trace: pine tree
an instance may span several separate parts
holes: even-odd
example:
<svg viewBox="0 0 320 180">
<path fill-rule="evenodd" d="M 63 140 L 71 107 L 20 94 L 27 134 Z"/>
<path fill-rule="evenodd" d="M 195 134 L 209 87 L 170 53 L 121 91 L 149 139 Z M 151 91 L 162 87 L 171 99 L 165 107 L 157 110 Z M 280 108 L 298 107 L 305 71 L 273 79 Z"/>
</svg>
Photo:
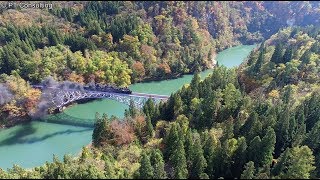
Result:
<svg viewBox="0 0 320 180">
<path fill-rule="evenodd" d="M 276 46 L 273 54 L 270 61 L 276 63 L 276 64 L 281 63 L 282 59 L 282 48 L 283 48 L 281 43 L 278 43 Z"/>
<path fill-rule="evenodd" d="M 160 150 L 158 149 L 154 149 L 152 152 L 150 159 L 151 163 L 152 166 L 154 171 L 153 174 L 153 179 L 166 179 L 167 177 L 166 173 L 164 169 L 164 162 L 162 154 Z"/>
<path fill-rule="evenodd" d="M 284 89 L 284 92 L 281 98 L 282 98 L 283 102 L 286 104 L 287 104 L 291 103 L 293 98 L 292 98 L 294 91 L 292 86 L 290 84 L 288 87 L 287 85 Z"/>
<path fill-rule="evenodd" d="M 154 133 L 153 125 L 152 124 L 149 116 L 146 117 L 147 121 L 147 134 L 149 138 L 152 138 Z"/>
<path fill-rule="evenodd" d="M 253 72 L 256 74 L 259 73 L 261 68 L 265 61 L 265 56 L 264 58 L 265 50 L 264 43 L 262 44 L 261 45 L 259 49 L 259 56 L 253 68 Z"/>
<path fill-rule="evenodd" d="M 209 135 L 209 136 L 205 143 L 204 148 L 204 156 L 206 160 L 208 165 L 207 164 L 206 173 L 208 174 L 210 178 L 214 178 L 215 168 L 215 159 L 217 154 L 216 153 L 216 148 L 218 147 L 215 147 L 214 139 L 213 139 L 212 135 Z"/>
<path fill-rule="evenodd" d="M 260 150 L 261 152 L 261 159 L 259 167 L 260 166 L 269 165 L 270 167 L 273 157 L 272 152 L 273 154 L 275 144 L 276 142 L 276 135 L 273 129 L 274 128 L 269 127 L 265 136 L 262 138 Z"/>
<path fill-rule="evenodd" d="M 295 135 L 293 138 L 292 145 L 294 147 L 299 145 L 305 140 L 306 136 L 306 124 L 304 123 L 300 125 L 299 126 Z"/>
<path fill-rule="evenodd" d="M 232 160 L 234 162 L 232 166 L 233 177 L 235 178 L 239 178 L 240 176 L 247 159 L 247 145 L 245 137 L 241 137 L 237 139 L 238 145 L 238 147 L 236 151 L 234 153 Z"/>
<path fill-rule="evenodd" d="M 275 129 L 276 135 L 277 135 L 276 138 L 275 155 L 275 157 L 278 157 L 283 150 L 285 150 L 288 145 L 289 137 L 289 113 L 286 113 L 290 110 L 286 109 L 288 110 L 282 111 L 284 112 L 280 117 L 277 122 Z"/>
<path fill-rule="evenodd" d="M 301 125 L 305 123 L 304 105 L 303 104 L 297 107 L 296 116 L 297 121 L 299 125 Z"/>
<path fill-rule="evenodd" d="M 133 118 L 135 118 L 138 113 L 138 109 L 136 108 L 133 100 L 130 100 L 129 111 L 129 115 Z"/>
<path fill-rule="evenodd" d="M 207 166 L 207 163 L 205 157 L 204 159 L 203 151 L 201 145 L 200 138 L 197 138 L 194 143 L 193 148 L 193 158 L 191 172 L 189 176 L 192 179 L 198 179 L 203 175 L 204 171 Z"/>
<path fill-rule="evenodd" d="M 250 143 L 250 144 L 248 148 L 248 160 L 252 161 L 254 162 L 256 166 L 258 166 L 261 159 L 261 155 L 260 151 L 261 145 L 261 140 L 259 136 L 256 136 Z"/>
<path fill-rule="evenodd" d="M 191 81 L 190 86 L 192 90 L 192 98 L 193 98 L 197 97 L 198 99 L 199 95 L 198 90 L 201 79 L 200 74 L 199 72 L 196 72 L 193 77 Z"/>
<path fill-rule="evenodd" d="M 143 151 L 142 156 L 140 163 L 139 174 L 140 179 L 152 179 L 153 175 L 154 175 L 153 171 L 153 167 L 151 165 L 150 159 L 148 155 L 144 152 Z"/>
<path fill-rule="evenodd" d="M 234 126 L 233 122 L 234 120 L 231 115 L 225 122 L 224 131 L 224 133 L 220 140 L 223 142 L 224 141 L 228 139 L 229 139 L 233 138 L 234 134 L 233 135 L 234 130 Z"/>
<path fill-rule="evenodd" d="M 245 123 L 240 129 L 242 135 L 246 135 L 245 136 L 248 141 L 250 141 L 256 136 L 260 134 L 262 129 L 262 125 L 258 118 L 258 114 L 256 112 L 252 112 L 248 118 Z"/>
<path fill-rule="evenodd" d="M 304 144 L 308 145 L 308 147 L 309 147 L 315 151 L 316 153 L 319 152 L 320 152 L 320 121 L 318 121 L 311 130 L 306 136 L 307 136 L 304 142 Z"/>
<path fill-rule="evenodd" d="M 291 114 L 290 116 L 289 123 L 288 135 L 289 137 L 288 144 L 291 145 L 294 140 L 294 138 L 296 135 L 298 127 L 297 122 L 297 120 L 296 120 L 294 115 Z"/>
<path fill-rule="evenodd" d="M 310 50 L 306 50 L 303 55 L 302 55 L 300 59 L 301 63 L 302 64 L 306 65 L 307 64 L 310 62 L 311 52 Z"/>
<path fill-rule="evenodd" d="M 173 123 L 171 126 L 169 133 L 165 138 L 165 144 L 166 146 L 164 154 L 165 158 L 168 158 L 177 148 L 178 143 L 180 138 L 179 135 L 179 127 L 180 127 L 178 123 Z"/>
<path fill-rule="evenodd" d="M 174 114 L 174 118 L 178 117 L 183 111 L 183 103 L 179 94 L 177 93 L 175 94 L 174 95 L 174 108 L 173 106 Z"/>
<path fill-rule="evenodd" d="M 245 169 L 241 175 L 241 178 L 239 179 L 254 179 L 255 177 L 255 169 L 254 162 L 250 161 L 247 163 L 246 162 Z"/>
<path fill-rule="evenodd" d="M 193 162 L 193 133 L 192 133 L 190 128 L 189 128 L 186 134 L 184 148 L 185 146 L 186 157 L 188 170 L 189 168 L 190 170 Z"/>
<path fill-rule="evenodd" d="M 305 120 L 307 131 L 308 132 L 313 128 L 315 124 L 320 118 L 320 102 L 319 104 L 320 99 L 320 95 L 318 92 L 312 94 L 311 97 L 306 100 L 305 100 L 304 104 L 305 108 L 304 106 L 306 120 Z"/>
<path fill-rule="evenodd" d="M 271 170 L 272 175 L 275 176 L 279 175 L 282 171 L 284 171 L 286 165 L 286 161 L 287 162 L 290 155 L 290 151 L 288 147 L 283 153 L 282 152 L 280 156 L 277 160 L 277 162 Z"/>
<path fill-rule="evenodd" d="M 185 152 L 184 148 L 183 141 L 179 139 L 177 143 L 177 148 L 175 149 L 174 150 L 170 156 L 170 162 L 172 163 L 174 170 L 174 178 L 177 179 L 186 179 L 188 176 L 187 164 L 186 161 Z"/>
<path fill-rule="evenodd" d="M 251 51 L 248 57 L 247 66 L 252 66 L 254 62 L 253 59 L 254 61 L 253 55 L 254 57 L 254 51 Z"/>
<path fill-rule="evenodd" d="M 156 108 L 154 103 L 152 99 L 150 97 L 146 102 L 144 106 L 143 107 L 143 111 L 145 115 L 150 117 L 152 124 L 154 125 L 156 124 L 155 120 Z"/>
<path fill-rule="evenodd" d="M 48 37 L 49 45 L 51 46 L 55 46 L 59 44 L 59 42 L 56 35 L 51 31 L 49 31 Z"/>
<path fill-rule="evenodd" d="M 284 64 L 288 62 L 292 59 L 293 53 L 293 48 L 294 47 L 291 46 L 287 47 L 287 48 L 283 56 L 282 63 L 284 63 Z"/>
<path fill-rule="evenodd" d="M 103 138 L 103 133 L 106 129 L 107 123 L 109 121 L 106 114 L 103 115 L 103 118 L 100 118 L 98 112 L 96 115 L 96 120 L 94 124 L 94 128 L 92 136 L 93 145 L 97 147 L 101 145 Z"/>
<path fill-rule="evenodd" d="M 315 158 L 313 154 L 311 149 L 307 146 L 300 146 L 302 147 L 297 147 L 289 148 L 283 153 L 281 155 L 278 161 L 278 162 L 273 169 L 272 174 L 282 179 L 298 179 L 296 178 L 306 179 L 310 178 L 311 173 L 315 170 L 314 161 Z"/>
<path fill-rule="evenodd" d="M 258 171 L 255 176 L 256 179 L 271 179 L 271 170 L 270 165 L 266 165 L 264 166 L 259 168 Z"/>
<path fill-rule="evenodd" d="M 310 51 L 318 54 L 320 53 L 320 42 L 317 42 L 313 43 L 313 44 L 310 49 Z"/>
</svg>

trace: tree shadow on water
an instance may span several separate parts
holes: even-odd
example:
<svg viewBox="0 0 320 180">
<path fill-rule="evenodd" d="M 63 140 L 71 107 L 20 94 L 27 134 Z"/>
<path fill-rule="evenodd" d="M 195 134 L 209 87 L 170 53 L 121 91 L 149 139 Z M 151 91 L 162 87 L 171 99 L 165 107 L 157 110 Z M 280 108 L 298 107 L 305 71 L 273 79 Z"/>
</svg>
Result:
<svg viewBox="0 0 320 180">
<path fill-rule="evenodd" d="M 93 130 L 94 126 L 95 119 L 88 119 L 75 117 L 67 114 L 63 112 L 56 114 L 52 114 L 47 116 L 40 119 L 38 120 L 43 122 L 50 123 L 59 124 L 76 126 L 81 127 L 92 128 Z"/>
<path fill-rule="evenodd" d="M 3 146 L 19 144 L 30 144 L 46 140 L 46 139 L 51 138 L 58 135 L 67 134 L 84 132 L 88 131 L 92 131 L 92 128 L 88 128 L 80 130 L 75 130 L 67 129 L 69 130 L 60 131 L 49 134 L 47 134 L 41 137 L 35 137 L 27 138 L 27 136 L 33 134 L 37 132 L 36 128 L 30 123 L 19 127 L 19 129 L 14 132 L 10 133 L 11 136 L 8 137 L 1 142 L 0 143 L 0 147 Z"/>
</svg>

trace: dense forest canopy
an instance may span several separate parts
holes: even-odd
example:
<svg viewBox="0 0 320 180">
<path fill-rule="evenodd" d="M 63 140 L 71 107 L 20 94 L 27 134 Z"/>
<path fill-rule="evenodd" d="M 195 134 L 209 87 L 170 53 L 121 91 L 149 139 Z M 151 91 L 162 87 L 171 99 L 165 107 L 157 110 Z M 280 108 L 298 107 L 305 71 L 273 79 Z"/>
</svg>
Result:
<svg viewBox="0 0 320 180">
<path fill-rule="evenodd" d="M 274 34 L 280 29 L 289 26 L 303 26 L 319 24 L 320 14 L 318 2 L 223 2 L 203 1 L 195 2 L 167 1 L 153 2 L 108 1 L 104 2 L 55 2 L 52 10 L 38 9 L 31 13 L 32 9 L 4 9 L 0 18 L 2 23 L 0 29 L 0 42 L 2 46 L 0 54 L 1 73 L 11 74 L 15 70 L 21 77 L 32 82 L 37 82 L 44 77 L 30 78 L 27 74 L 34 73 L 32 68 L 24 66 L 33 58 L 34 51 L 48 47 L 62 45 L 70 49 L 73 53 L 80 51 L 83 57 L 87 57 L 87 51 L 96 51 L 100 50 L 115 54 L 114 57 L 128 64 L 128 68 L 132 70 L 129 81 L 116 83 L 120 85 L 127 85 L 133 82 L 150 79 L 165 79 L 187 73 L 191 73 L 211 67 L 214 54 L 228 47 L 242 43 L 246 44 L 259 43 Z M 73 64 L 66 65 L 66 60 L 57 62 L 48 58 L 48 63 L 56 63 L 67 71 L 83 78 L 85 83 L 89 82 L 97 76 L 93 73 L 82 74 L 73 68 Z M 46 75 L 62 77 L 64 72 L 58 72 L 45 66 Z M 85 68 L 90 68 L 90 63 L 84 63 Z M 104 71 L 104 67 L 96 67 L 100 71 Z M 109 83 L 113 80 L 107 79 L 103 83 Z M 17 18 L 13 19 L 11 14 L 16 14 Z M 23 23 L 28 19 L 30 23 Z M 32 21 L 30 15 L 34 16 Z"/>
<path fill-rule="evenodd" d="M 67 80 L 84 84 L 90 82 L 113 83 L 119 86 L 126 86 L 138 81 L 170 78 L 189 73 L 195 73 L 192 81 L 170 96 L 167 102 L 158 104 L 149 99 L 142 109 L 137 109 L 132 103 L 122 119 L 104 114 L 97 114 L 92 137 L 92 145 L 83 148 L 80 157 L 63 156 L 63 162 L 57 157 L 41 166 L 27 170 L 15 165 L 11 169 L 5 170 L 0 169 L 0 178 L 139 178 L 143 179 L 188 178 L 239 178 L 243 179 L 282 178 L 320 178 L 320 172 L 320 90 L 320 21 L 320 2 L 226 2 L 136 1 L 107 1 L 103 2 L 58 2 L 52 10 L 33 13 L 40 20 L 32 22 L 34 26 L 9 20 L 8 13 L 19 12 L 20 18 L 29 17 L 25 10 L 3 10 L 1 14 L 0 39 L 0 89 L 2 93 L 0 97 L 1 117 L 6 117 L 4 124 L 9 123 L 15 118 L 27 117 L 35 111 L 35 107 L 40 98 L 41 92 L 30 87 L 29 83 L 38 83 L 48 76 L 52 76 L 57 80 Z M 259 43 L 240 67 L 231 69 L 217 65 L 209 76 L 202 81 L 198 72 L 211 67 L 216 53 L 233 45 Z"/>
</svg>

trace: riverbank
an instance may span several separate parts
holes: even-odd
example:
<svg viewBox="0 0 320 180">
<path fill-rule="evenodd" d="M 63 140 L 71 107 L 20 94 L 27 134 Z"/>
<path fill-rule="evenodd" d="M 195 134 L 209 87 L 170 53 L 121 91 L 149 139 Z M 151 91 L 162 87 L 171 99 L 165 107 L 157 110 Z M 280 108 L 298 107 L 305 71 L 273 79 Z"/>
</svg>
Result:
<svg viewBox="0 0 320 180">
<path fill-rule="evenodd" d="M 36 119 L 34 119 L 34 118 L 29 115 L 26 115 L 22 117 L 10 117 L 12 118 L 4 117 L 0 117 L 0 119 L 4 119 L 1 121 L 0 122 L 0 129 L 6 129 L 11 128 L 17 125 L 23 124 L 24 123 L 28 123 Z M 64 111 L 66 108 L 70 108 L 76 105 L 80 104 L 84 104 L 86 103 L 95 101 L 97 99 L 82 99 L 75 102 L 73 102 L 64 107 L 63 108 Z M 50 111 L 47 112 L 49 113 L 44 116 L 48 116 L 57 114 L 62 113 L 57 109 L 54 110 Z M 38 117 L 37 120 L 40 121 L 46 122 L 46 120 L 40 120 L 45 117 Z M 57 121 L 57 123 L 62 124 L 61 121 Z M 69 125 L 73 125 L 70 123 L 66 124 Z"/>
</svg>

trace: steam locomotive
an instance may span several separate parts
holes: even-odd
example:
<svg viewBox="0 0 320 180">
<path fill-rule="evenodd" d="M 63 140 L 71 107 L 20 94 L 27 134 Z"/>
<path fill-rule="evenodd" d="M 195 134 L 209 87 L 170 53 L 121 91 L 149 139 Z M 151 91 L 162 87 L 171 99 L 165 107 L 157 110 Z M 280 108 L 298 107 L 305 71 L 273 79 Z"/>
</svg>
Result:
<svg viewBox="0 0 320 180">
<path fill-rule="evenodd" d="M 115 86 L 116 85 L 109 84 L 105 85 L 99 84 L 90 83 L 92 84 L 89 84 L 83 87 L 85 91 L 86 90 L 107 92 L 118 93 L 131 94 L 132 92 L 129 88 L 125 87 L 123 88 Z"/>
</svg>

